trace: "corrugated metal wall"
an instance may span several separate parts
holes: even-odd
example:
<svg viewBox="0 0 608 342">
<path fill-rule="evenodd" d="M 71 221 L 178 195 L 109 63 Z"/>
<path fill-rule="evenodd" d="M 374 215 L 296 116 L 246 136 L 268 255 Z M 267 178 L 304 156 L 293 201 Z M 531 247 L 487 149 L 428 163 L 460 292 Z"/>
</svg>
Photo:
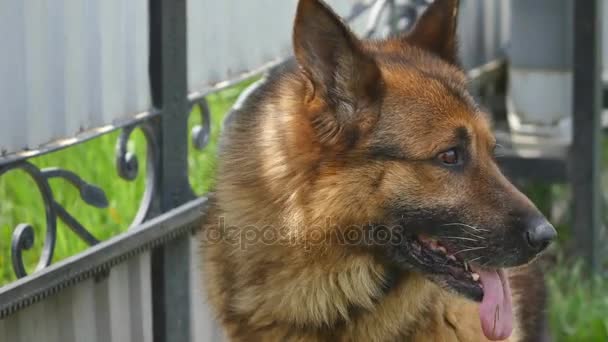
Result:
<svg viewBox="0 0 608 342">
<path fill-rule="evenodd" d="M 113 123 L 150 108 L 150 98 L 148 70 L 148 0 L 22 0 L 0 0 L 0 43 L 4 52 L 0 57 L 0 131 L 0 150 L 7 153 L 36 148 L 55 140 L 69 138 L 85 130 Z M 297 0 L 216 1 L 188 0 L 189 44 L 189 82 L 191 90 L 199 90 L 289 55 L 291 51 L 291 25 Z M 340 14 L 348 16 L 353 4 L 362 0 L 330 0 Z M 354 23 L 361 29 L 366 19 L 362 18 Z M 268 17 L 272 20 L 251 19 Z"/>
<path fill-rule="evenodd" d="M 150 274 L 150 253 L 145 253 L 113 268 L 107 277 L 98 280 L 90 279 L 64 290 L 59 293 L 20 311 L 4 320 L 0 320 L 0 342 L 152 342 L 152 322 Z"/>
<path fill-rule="evenodd" d="M 219 324 L 214 320 L 214 315 L 211 311 L 206 299 L 206 295 L 203 284 L 204 275 L 202 269 L 199 247 L 200 243 L 194 237 L 191 241 L 191 249 L 192 257 L 190 265 L 191 265 L 190 281 L 191 285 L 191 319 L 192 341 L 200 342 L 224 341 L 223 336 Z"/>
<path fill-rule="evenodd" d="M 458 29 L 461 60 L 466 69 L 477 67 L 497 58 L 505 56 L 505 50 L 510 38 L 510 10 L 509 1 L 503 0 L 463 0 L 461 4 Z"/>
<path fill-rule="evenodd" d="M 83 130 L 104 125 L 138 112 L 147 111 L 150 106 L 150 95 L 148 73 L 149 30 L 148 23 L 148 0 L 0 0 L 0 104 L 0 151 L 13 152 L 28 148 L 34 148 L 56 139 L 72 137 Z"/>
</svg>

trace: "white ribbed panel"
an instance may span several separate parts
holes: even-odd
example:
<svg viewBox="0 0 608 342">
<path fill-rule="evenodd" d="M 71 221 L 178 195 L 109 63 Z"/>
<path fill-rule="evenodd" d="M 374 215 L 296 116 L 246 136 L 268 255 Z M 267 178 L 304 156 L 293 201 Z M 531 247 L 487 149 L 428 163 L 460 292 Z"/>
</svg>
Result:
<svg viewBox="0 0 608 342">
<path fill-rule="evenodd" d="M 0 149 L 9 152 L 16 152 L 26 148 L 34 149 L 53 140 L 72 137 L 84 130 L 106 125 L 140 112 L 147 111 L 150 106 L 150 98 L 148 70 L 149 39 L 148 0 L 0 0 L 0 44 L 2 51 L 0 58 Z"/>
<path fill-rule="evenodd" d="M 203 265 L 200 250 L 200 242 L 197 236 L 191 239 L 190 283 L 191 307 L 191 334 L 193 342 L 221 341 L 225 340 L 220 326 L 216 320 L 215 315 L 211 309 L 207 301 L 207 294 L 204 287 L 204 275 L 202 271 Z"/>
<path fill-rule="evenodd" d="M 188 26 L 189 90 L 194 91 L 205 91 L 217 83 L 235 78 L 240 75 L 259 68 L 273 61 L 289 56 L 292 50 L 291 43 L 292 26 L 297 0 L 257 0 L 253 1 L 233 0 L 210 1 L 206 0 L 188 0 Z M 327 2 L 341 15 L 348 17 L 354 4 L 370 1 L 352 0 L 331 0 Z M 364 28 L 366 14 L 353 24 L 357 32 Z"/>
<path fill-rule="evenodd" d="M 152 342 L 152 325 L 150 259 L 150 252 L 129 259 L 129 260 L 112 268 L 109 277 L 98 280 L 90 279 L 67 288 L 0 321 L 0 342 L 148 342 Z"/>
<path fill-rule="evenodd" d="M 466 69 L 477 67 L 504 55 L 503 50 L 509 41 L 510 27 L 510 7 L 508 1 L 498 0 L 468 0 L 461 2 L 458 31 L 459 35 L 459 40 L 460 54 L 463 65 Z"/>
</svg>

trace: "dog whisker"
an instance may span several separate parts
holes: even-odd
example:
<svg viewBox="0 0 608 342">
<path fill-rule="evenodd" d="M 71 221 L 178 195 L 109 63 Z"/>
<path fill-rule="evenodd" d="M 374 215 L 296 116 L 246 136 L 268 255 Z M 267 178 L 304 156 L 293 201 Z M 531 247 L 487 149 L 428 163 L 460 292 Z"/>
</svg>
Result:
<svg viewBox="0 0 608 342">
<path fill-rule="evenodd" d="M 446 237 L 441 237 L 445 239 L 450 239 L 463 240 L 477 242 L 478 240 L 476 239 L 464 237 L 450 236 L 444 236 Z"/>
<path fill-rule="evenodd" d="M 476 227 L 467 224 L 461 223 L 456 222 L 454 223 L 443 224 L 442 226 L 461 226 L 466 227 L 478 232 L 483 231 L 488 232 L 489 230 Z"/>
<path fill-rule="evenodd" d="M 485 237 L 478 235 L 475 234 L 465 230 L 463 232 L 467 234 L 477 238 L 478 239 L 483 240 L 487 239 Z"/>
<path fill-rule="evenodd" d="M 478 257 L 477 257 L 467 261 L 468 263 L 472 263 L 482 258 L 484 256 L 480 256 Z"/>
<path fill-rule="evenodd" d="M 457 252 L 453 253 L 453 255 L 456 255 L 465 252 L 477 250 L 485 249 L 488 247 L 482 246 L 480 247 L 472 247 L 461 250 Z"/>
</svg>

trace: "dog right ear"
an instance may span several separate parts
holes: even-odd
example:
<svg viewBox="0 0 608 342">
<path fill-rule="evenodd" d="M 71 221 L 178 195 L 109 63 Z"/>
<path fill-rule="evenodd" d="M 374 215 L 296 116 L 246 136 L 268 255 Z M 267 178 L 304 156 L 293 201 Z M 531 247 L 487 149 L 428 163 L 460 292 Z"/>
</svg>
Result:
<svg viewBox="0 0 608 342">
<path fill-rule="evenodd" d="M 300 0 L 298 5 L 293 34 L 293 44 L 296 59 L 305 76 L 309 79 L 312 86 L 311 99 L 321 95 L 328 104 L 334 105 L 335 109 L 345 111 L 351 110 L 355 112 L 361 101 L 370 99 L 380 77 L 380 72 L 374 60 L 364 52 L 360 41 L 330 8 L 320 0 Z M 337 113 L 342 116 L 351 116 L 355 113 Z"/>
<path fill-rule="evenodd" d="M 459 0 L 435 0 L 425 11 L 422 15 L 416 22 L 414 27 L 410 33 L 404 37 L 407 43 L 431 52 L 435 54 L 447 62 L 454 65 L 459 65 L 458 56 L 457 27 L 459 4 Z"/>
</svg>

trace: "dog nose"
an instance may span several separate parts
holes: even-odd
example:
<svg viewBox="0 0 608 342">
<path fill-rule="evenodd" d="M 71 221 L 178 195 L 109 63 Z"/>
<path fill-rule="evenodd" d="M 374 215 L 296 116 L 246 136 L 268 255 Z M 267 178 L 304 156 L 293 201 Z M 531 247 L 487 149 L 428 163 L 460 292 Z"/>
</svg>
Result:
<svg viewBox="0 0 608 342">
<path fill-rule="evenodd" d="M 531 220 L 528 225 L 528 228 L 525 233 L 526 240 L 529 246 L 536 251 L 539 252 L 545 249 L 556 237 L 557 233 L 554 227 L 544 218 L 536 218 Z"/>
</svg>

